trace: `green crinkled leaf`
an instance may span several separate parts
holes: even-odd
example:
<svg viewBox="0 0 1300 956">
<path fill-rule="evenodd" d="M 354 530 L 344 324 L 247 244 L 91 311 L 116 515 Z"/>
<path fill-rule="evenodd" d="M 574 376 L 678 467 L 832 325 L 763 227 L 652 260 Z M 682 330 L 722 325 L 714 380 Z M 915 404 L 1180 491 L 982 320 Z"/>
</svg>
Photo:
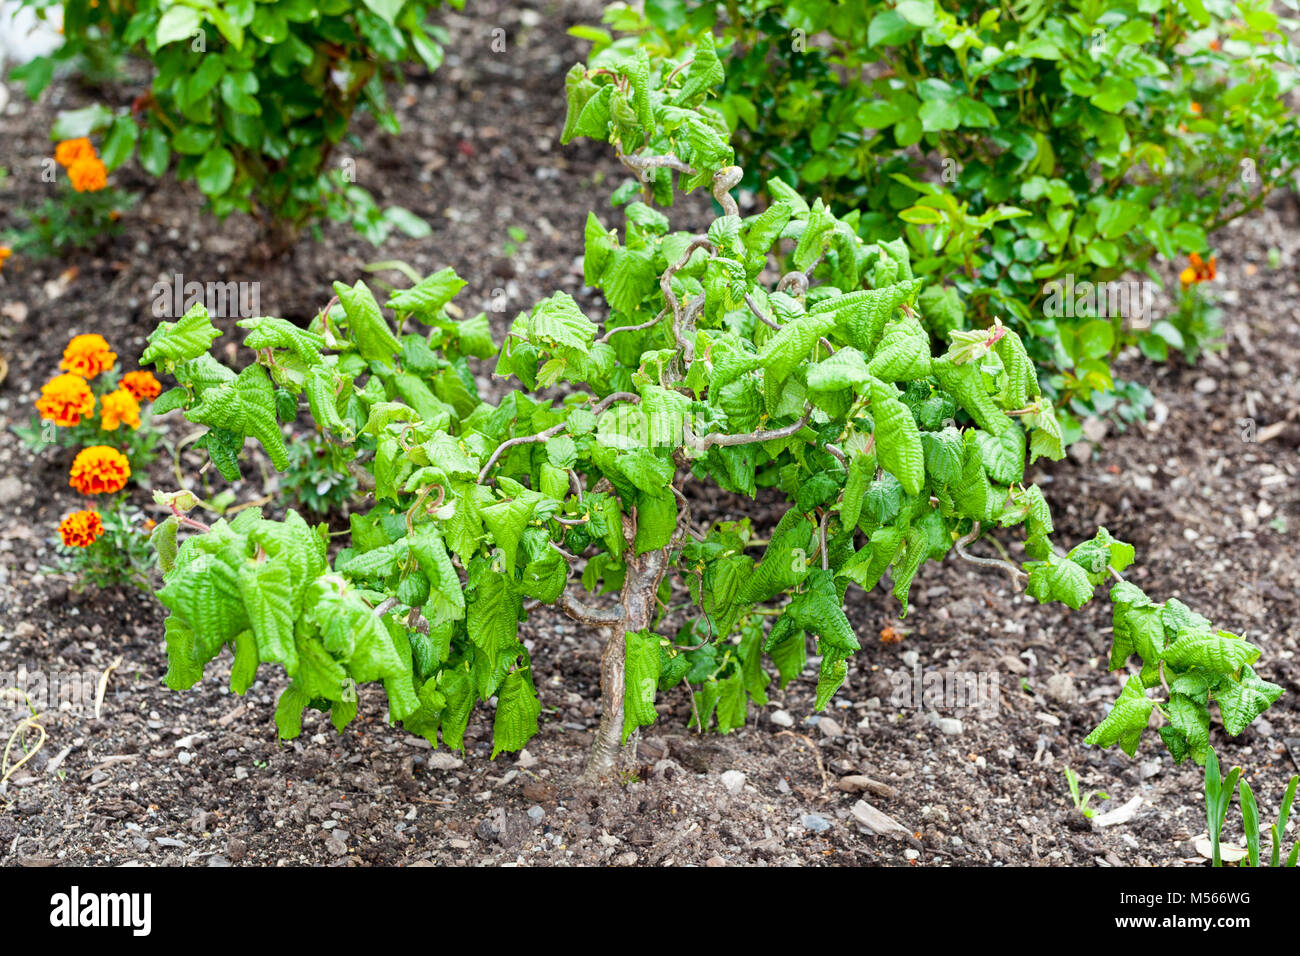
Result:
<svg viewBox="0 0 1300 956">
<path fill-rule="evenodd" d="M 232 664 L 229 686 L 232 692 L 243 695 L 255 680 L 259 662 L 257 644 L 250 631 L 244 631 L 235 637 L 234 660 Z"/>
<path fill-rule="evenodd" d="M 325 368 L 313 368 L 307 375 L 304 388 L 312 415 L 318 425 L 337 434 L 344 434 L 348 428 L 338 411 L 338 400 L 335 375 Z"/>
<path fill-rule="evenodd" d="M 975 431 L 975 443 L 980 455 L 981 460 L 991 480 L 999 484 L 1006 485 L 1021 482 L 1024 476 L 1025 456 L 1025 436 L 1014 422 L 1000 434 L 994 435 L 981 431 Z"/>
<path fill-rule="evenodd" d="M 264 662 L 279 662 L 291 678 L 296 673 L 298 661 L 294 635 L 295 610 L 293 603 L 294 580 L 288 562 L 273 559 L 262 563 L 244 565 L 239 572 L 239 589 L 256 641 L 257 657 Z"/>
<path fill-rule="evenodd" d="M 930 373 L 931 356 L 929 335 L 917 319 L 911 316 L 905 316 L 901 319 L 889 323 L 885 326 L 878 347 L 868 366 L 869 372 L 878 379 L 889 382 L 908 381 L 925 377 Z"/>
<path fill-rule="evenodd" d="M 1231 675 L 1246 665 L 1252 664 L 1259 658 L 1260 652 L 1259 648 L 1237 636 L 1225 631 L 1185 631 L 1165 649 L 1163 655 L 1167 664 L 1179 670 L 1196 667 L 1218 674 Z"/>
<path fill-rule="evenodd" d="M 467 283 L 458 276 L 452 268 L 448 267 L 427 276 L 414 286 L 392 292 L 386 304 L 397 313 L 412 314 L 421 320 L 433 320 L 439 317 L 443 309 Z"/>
<path fill-rule="evenodd" d="M 624 744 L 636 728 L 653 724 L 657 717 L 654 705 L 660 674 L 660 638 L 651 631 L 625 633 L 625 685 L 623 739 Z"/>
<path fill-rule="evenodd" d="M 187 417 L 192 421 L 241 436 L 252 436 L 262 443 L 277 470 L 284 471 L 289 465 L 288 453 L 275 414 L 275 397 L 273 388 L 262 365 L 247 366 L 232 382 L 205 390 L 195 405 L 188 410 Z"/>
<path fill-rule="evenodd" d="M 884 573 L 894 561 L 903 546 L 905 534 L 904 530 L 896 527 L 883 527 L 873 531 L 866 545 L 855 553 L 852 559 L 843 566 L 838 573 L 856 583 L 865 590 L 872 590 L 879 582 Z"/>
<path fill-rule="evenodd" d="M 995 344 L 994 349 L 1001 360 L 1006 374 L 1006 381 L 1000 393 L 1004 406 L 1009 409 L 1019 409 L 1028 406 L 1031 400 L 1039 396 L 1039 388 L 1033 365 L 1019 336 L 1013 330 L 1007 330 L 1001 339 Z"/>
<path fill-rule="evenodd" d="M 1181 693 L 1172 693 L 1168 701 L 1162 708 L 1170 724 L 1159 731 L 1178 763 L 1188 755 L 1198 764 L 1203 764 L 1210 748 L 1209 730 L 1210 726 L 1210 716 L 1205 704 Z"/>
<path fill-rule="evenodd" d="M 1130 677 L 1109 714 L 1085 739 L 1085 743 L 1105 747 L 1118 743 L 1131 758 L 1135 753 L 1143 730 L 1147 727 L 1155 701 L 1146 698 L 1141 680 L 1135 675 Z"/>
<path fill-rule="evenodd" d="M 494 759 L 502 751 L 520 751 L 538 731 L 537 719 L 541 711 L 541 705 L 534 690 L 528 667 L 508 672 L 497 691 L 497 704 L 493 727 L 493 748 L 490 759 Z"/>
<path fill-rule="evenodd" d="M 293 739 L 300 735 L 302 714 L 312 698 L 301 689 L 291 684 L 283 690 L 278 700 L 274 715 L 274 719 L 281 739 Z"/>
<path fill-rule="evenodd" d="M 920 279 L 869 290 L 859 290 L 821 300 L 809 308 L 809 315 L 831 315 L 841 336 L 851 345 L 867 354 L 874 354 L 887 322 L 895 316 L 900 306 L 911 299 L 921 285 Z"/>
<path fill-rule="evenodd" d="M 512 500 L 497 502 L 481 507 L 479 512 L 484 524 L 492 534 L 494 543 L 503 555 L 503 567 L 505 571 L 512 573 L 515 566 L 517 553 L 524 529 L 532 516 L 536 503 L 536 498 L 517 497 Z"/>
<path fill-rule="evenodd" d="M 404 538 L 390 544 L 362 552 L 351 557 L 338 568 L 341 572 L 356 580 L 383 578 L 395 572 L 407 560 L 410 550 L 410 542 Z"/>
<path fill-rule="evenodd" d="M 1076 611 L 1091 599 L 1095 587 L 1084 568 L 1070 560 L 1052 555 L 1047 561 L 1026 563 L 1030 570 L 1026 591 L 1041 603 L 1060 601 Z"/>
<path fill-rule="evenodd" d="M 1039 398 L 1041 412 L 1025 416 L 1025 425 L 1031 429 L 1030 450 L 1030 464 L 1042 457 L 1052 460 L 1061 460 L 1064 456 L 1064 441 L 1062 429 L 1054 409 L 1049 401 Z"/>
<path fill-rule="evenodd" d="M 869 384 L 873 379 L 862 353 L 850 346 L 838 351 L 830 357 L 809 366 L 807 373 L 807 383 L 810 390 L 827 391 L 856 387 Z"/>
<path fill-rule="evenodd" d="M 321 350 L 325 344 L 323 336 L 298 327 L 284 319 L 266 316 L 239 320 L 237 326 L 250 330 L 244 341 L 245 346 L 253 349 L 280 348 L 292 350 L 308 367 L 321 362 Z"/>
<path fill-rule="evenodd" d="M 874 453 L 860 452 L 851 457 L 841 500 L 841 519 L 845 528 L 852 528 L 857 525 L 866 491 L 874 475 L 876 464 Z"/>
<path fill-rule="evenodd" d="M 176 322 L 162 322 L 148 337 L 149 344 L 139 360 L 141 365 L 156 364 L 161 361 L 176 363 L 186 362 L 206 353 L 214 340 L 222 333 L 211 324 L 206 308 L 201 304 L 195 304 Z"/>
<path fill-rule="evenodd" d="M 940 432 L 929 431 L 920 433 L 926 471 L 936 486 L 947 486 L 960 481 L 964 464 L 966 448 L 959 433 L 955 428 L 949 427 Z"/>
<path fill-rule="evenodd" d="M 1238 735 L 1283 694 L 1283 687 L 1260 679 L 1251 667 L 1244 665 L 1241 679 L 1227 679 L 1215 689 L 1214 696 L 1218 703 L 1225 730 L 1232 735 Z"/>
<path fill-rule="evenodd" d="M 179 524 L 179 519 L 173 515 L 158 523 L 150 535 L 150 542 L 157 556 L 160 570 L 166 575 L 174 568 L 178 550 L 177 535 Z"/>
<path fill-rule="evenodd" d="M 685 73 L 681 87 L 674 98 L 674 102 L 681 105 L 690 105 L 698 96 L 708 93 L 725 79 L 725 71 L 716 54 L 712 33 L 706 31 L 700 34 L 691 62 Z"/>
<path fill-rule="evenodd" d="M 818 340 L 834 327 L 834 318 L 830 316 L 809 316 L 798 318 L 784 325 L 763 346 L 758 357 L 760 366 L 765 369 L 770 382 L 778 384 L 784 381 L 793 371 L 795 367 L 806 361 L 814 345 Z"/>
<path fill-rule="evenodd" d="M 821 636 L 821 645 L 849 653 L 860 649 L 860 645 L 845 614 L 830 571 L 816 568 L 808 572 L 805 590 L 793 598 L 786 612 L 801 630 Z"/>
<path fill-rule="evenodd" d="M 583 312 L 570 295 L 561 292 L 539 302 L 529 315 L 517 318 L 512 329 L 534 345 L 551 348 L 556 346 L 583 351 L 590 350 L 595 338 L 596 326 Z"/>
<path fill-rule="evenodd" d="M 843 683 L 847 675 L 847 667 L 843 653 L 832 649 L 822 652 L 822 660 L 819 670 L 814 708 L 819 711 L 825 709 L 831 698 Z"/>
<path fill-rule="evenodd" d="M 512 660 L 521 646 L 517 639 L 518 626 L 522 603 L 518 594 L 504 574 L 493 570 L 489 561 L 479 558 L 471 563 L 469 578 L 470 592 L 467 596 L 466 626 L 469 638 L 480 651 L 495 673 L 497 667 Z M 489 682 L 479 686 L 480 697 L 490 696 L 497 688 Z"/>
<path fill-rule="evenodd" d="M 1131 565 L 1135 557 L 1135 550 L 1132 545 L 1113 538 L 1105 528 L 1100 528 L 1093 539 L 1081 543 L 1069 552 L 1068 557 L 1087 571 L 1094 584 L 1101 584 L 1109 575 L 1110 571 L 1121 572 Z"/>
<path fill-rule="evenodd" d="M 946 355 L 932 359 L 931 372 L 939 381 L 943 389 L 948 392 L 982 429 L 992 434 L 1000 434 L 1013 424 L 1011 420 L 998 406 L 986 389 L 979 368 L 972 364 L 953 364 Z"/>
<path fill-rule="evenodd" d="M 808 572 L 807 551 L 814 532 L 812 524 L 792 509 L 783 519 L 771 536 L 769 543 L 753 573 L 743 582 L 736 599 L 740 604 L 755 604 L 770 600 L 777 595 L 792 588 L 804 579 Z"/>
<path fill-rule="evenodd" d="M 391 369 L 394 364 L 394 358 L 402 349 L 388 324 L 373 294 L 363 281 L 358 280 L 351 288 L 340 282 L 333 283 L 333 289 L 343 307 L 351 335 L 361 356 L 368 360 L 377 361 Z"/>
<path fill-rule="evenodd" d="M 954 287 L 931 285 L 923 290 L 917 300 L 918 307 L 931 333 L 940 340 L 946 339 L 949 332 L 962 327 L 964 323 L 964 312 L 960 296 Z"/>
<path fill-rule="evenodd" d="M 898 398 L 894 386 L 874 382 L 871 387 L 871 407 L 875 422 L 876 451 L 879 464 L 897 478 L 906 492 L 911 495 L 919 494 L 924 483 L 925 473 L 925 459 L 918 427 L 910 411 Z"/>
</svg>

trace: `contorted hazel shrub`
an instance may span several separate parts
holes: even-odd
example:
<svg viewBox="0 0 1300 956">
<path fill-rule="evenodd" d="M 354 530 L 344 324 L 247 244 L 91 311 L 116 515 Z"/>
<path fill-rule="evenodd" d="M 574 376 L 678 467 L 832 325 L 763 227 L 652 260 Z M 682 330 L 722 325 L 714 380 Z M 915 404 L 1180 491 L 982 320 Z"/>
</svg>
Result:
<svg viewBox="0 0 1300 956">
<path fill-rule="evenodd" d="M 725 731 L 744 724 L 749 699 L 764 704 L 773 669 L 783 684 L 802 672 L 814 640 L 819 709 L 837 692 L 859 643 L 842 608 L 850 586 L 873 588 L 885 578 L 904 607 L 918 567 L 952 553 L 1025 581 L 1034 598 L 1079 607 L 1134 560 L 1133 549 L 1103 531 L 1064 554 L 1053 545 L 1051 512 L 1040 489 L 1024 480 L 1025 461 L 1061 455 L 1059 431 L 1017 334 L 1005 328 L 957 334 L 936 354 L 916 309 L 920 288 L 902 242 L 868 244 L 824 207 L 791 196 L 743 219 L 728 191 L 739 179 L 721 118 L 705 104 L 722 71 L 707 36 L 686 63 L 651 64 L 646 55 L 568 73 L 566 136 L 608 139 L 648 196 L 667 204 L 679 189 L 709 188 L 723 213 L 684 233 L 646 203 L 631 204 L 621 236 L 590 215 L 585 232 L 585 278 L 608 302 L 603 328 L 562 292 L 518 315 L 498 351 L 483 315 L 454 322 L 444 308 L 464 283 L 447 269 L 389 297 L 386 312 L 363 283 L 334 285 L 335 296 L 306 331 L 276 317 L 241 321 L 256 362 L 236 373 L 209 351 L 219 334 L 199 307 L 154 331 L 144 358 L 180 382 L 156 402 L 209 429 L 202 441 L 220 473 L 234 480 L 245 439 L 257 438 L 278 469 L 288 462 L 280 427 L 306 404 L 319 429 L 351 453 L 374 498 L 368 513 L 352 515 L 350 541 L 331 556 L 324 526 L 312 528 L 295 511 L 276 521 L 251 508 L 209 527 L 185 516 L 193 494 L 164 495 L 175 513 L 154 532 L 163 570 L 170 687 L 189 688 L 226 644 L 234 647 L 233 689 L 245 691 L 262 663 L 280 664 L 291 677 L 275 712 L 283 736 L 299 734 L 304 707 L 326 709 L 340 729 L 357 714 L 357 684 L 383 682 L 391 718 L 431 741 L 460 748 L 474 702 L 496 698 L 493 753 L 521 748 L 536 731 L 541 707 L 519 625 L 542 603 L 603 631 L 601 722 L 587 770 L 593 779 L 610 773 L 629 734 L 655 720 L 655 694 L 685 683 L 695 695 L 696 723 Z M 1143 661 L 1090 741 L 1134 751 L 1154 707 L 1169 720 L 1161 734 L 1177 758 L 1205 756 L 1213 700 L 1229 733 L 1238 733 L 1281 692 L 1251 670 L 1260 650 L 1172 600 L 1162 604 L 1117 579 L 1113 667 Z M 748 521 L 718 523 L 691 512 L 681 486 L 693 481 L 745 495 L 775 488 L 790 504 L 760 552 Z M 1020 529 L 1030 559 L 1021 566 L 968 551 L 988 528 Z M 496 353 L 495 373 L 515 385 L 495 406 L 477 395 L 470 362 Z M 765 271 L 782 246 L 797 268 L 771 283 Z"/>
</svg>

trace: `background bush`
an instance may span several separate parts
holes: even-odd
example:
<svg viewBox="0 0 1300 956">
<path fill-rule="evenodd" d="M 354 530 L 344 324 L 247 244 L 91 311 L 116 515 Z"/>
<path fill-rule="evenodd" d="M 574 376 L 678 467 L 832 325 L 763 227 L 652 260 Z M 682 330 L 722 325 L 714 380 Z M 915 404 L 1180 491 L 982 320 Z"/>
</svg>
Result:
<svg viewBox="0 0 1300 956">
<path fill-rule="evenodd" d="M 625 52 L 641 42 L 676 51 L 699 29 L 713 29 L 730 49 L 727 86 L 717 106 L 734 128 L 747 185 L 759 189 L 773 175 L 827 201 L 836 211 L 864 210 L 854 225 L 867 240 L 893 238 L 903 221 L 916 272 L 951 284 L 972 322 L 987 326 L 996 315 L 1023 333 L 1037 362 L 1055 369 L 1043 382 L 1050 392 L 1074 399 L 1078 413 L 1113 404 L 1109 358 L 1133 341 L 1151 358 L 1164 359 L 1172 349 L 1194 355 L 1206 333 L 1192 310 L 1125 328 L 1119 316 L 1097 323 L 1090 308 L 1070 318 L 1045 314 L 1046 284 L 1072 276 L 1078 281 L 1107 282 L 1135 269 L 1157 278 L 1153 260 L 1207 252 L 1209 232 L 1259 205 L 1273 188 L 1290 180 L 1300 157 L 1300 135 L 1284 95 L 1296 84 L 1295 52 L 1269 2 L 1131 0 L 999 3 L 844 0 L 649 0 L 643 14 L 615 3 L 604 17 L 616 34 L 584 29 L 600 48 L 611 42 Z M 939 336 L 963 313 L 935 289 L 925 317 Z"/>
<path fill-rule="evenodd" d="M 60 62 L 102 66 L 124 56 L 138 57 L 152 65 L 152 83 L 127 106 L 115 109 L 103 104 L 61 114 L 52 134 L 57 140 L 103 132 L 103 159 L 111 171 L 137 153 L 145 172 L 161 177 L 174 162 L 178 179 L 195 181 L 218 217 L 239 210 L 256 216 L 273 253 L 290 245 L 302 228 L 324 216 L 352 223 L 373 242 L 382 241 L 395 226 L 413 235 L 428 234 L 428 226 L 404 209 L 379 210 L 346 163 L 331 163 L 357 109 L 368 110 L 384 130 L 396 134 L 399 127 L 385 95 L 385 81 L 403 62 L 423 62 L 431 71 L 441 64 L 443 31 L 425 24 L 430 12 L 443 0 L 287 0 L 184 4 L 165 0 L 130 0 L 100 3 L 72 0 L 64 5 L 65 45 L 49 57 L 37 58 L 14 72 L 34 98 L 47 86 Z M 25 0 L 43 12 L 52 5 L 47 0 Z M 446 0 L 451 7 L 462 8 L 465 0 Z"/>
</svg>

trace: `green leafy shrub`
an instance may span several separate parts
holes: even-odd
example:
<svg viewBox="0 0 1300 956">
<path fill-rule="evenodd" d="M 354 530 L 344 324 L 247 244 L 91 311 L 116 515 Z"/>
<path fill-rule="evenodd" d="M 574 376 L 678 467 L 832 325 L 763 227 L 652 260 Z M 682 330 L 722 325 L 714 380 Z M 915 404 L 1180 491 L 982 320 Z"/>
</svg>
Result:
<svg viewBox="0 0 1300 956">
<path fill-rule="evenodd" d="M 318 427 L 352 449 L 374 495 L 370 511 L 352 514 L 350 543 L 331 555 L 325 534 L 293 512 L 275 521 L 251 509 L 207 527 L 183 517 L 194 496 L 176 492 L 173 518 L 159 529 L 171 687 L 190 687 L 226 644 L 234 645 L 233 689 L 247 689 L 260 663 L 280 663 L 292 679 L 275 712 L 282 735 L 297 735 L 306 706 L 327 710 L 340 729 L 357 713 L 356 684 L 382 681 L 392 718 L 430 741 L 460 748 L 473 703 L 496 698 L 493 753 L 521 748 L 536 731 L 541 707 L 519 626 L 540 603 L 604 631 L 601 720 L 588 771 L 606 776 L 631 732 L 655 721 L 656 692 L 687 684 L 697 725 L 728 731 L 745 723 L 749 700 L 764 704 L 773 669 L 783 686 L 806 668 L 809 638 L 816 638 L 816 707 L 823 708 L 844 680 L 858 641 L 843 608 L 849 586 L 872 589 L 888 576 L 904 611 L 918 567 L 951 553 L 1022 580 L 1035 598 L 1080 607 L 1114 577 L 1115 669 L 1136 654 L 1144 663 L 1089 741 L 1134 752 L 1156 706 L 1170 719 L 1161 734 L 1177 758 L 1204 760 L 1212 700 L 1230 733 L 1238 733 L 1282 691 L 1254 675 L 1258 647 L 1214 627 L 1174 599 L 1159 605 L 1121 577 L 1135 551 L 1103 530 L 1066 553 L 1053 546 L 1051 512 L 1040 488 L 1024 481 L 1025 463 L 1061 455 L 1059 426 L 1014 330 L 952 331 L 947 349 L 935 354 L 916 304 L 925 298 L 902 241 L 864 243 L 853 223 L 790 191 L 760 214 L 742 218 L 729 191 L 740 179 L 722 117 L 705 102 L 724 74 L 707 34 L 689 62 L 651 63 L 646 53 L 568 72 L 566 140 L 582 135 L 612 142 L 646 196 L 669 204 L 678 190 L 709 189 L 723 211 L 695 232 L 673 231 L 665 215 L 644 202 L 630 203 L 621 235 L 590 214 L 585 231 L 584 275 L 609 306 L 602 328 L 567 293 L 555 293 L 516 317 L 498 349 L 483 315 L 454 322 L 444 309 L 464 283 L 446 268 L 379 303 L 364 283 L 342 284 L 308 330 L 271 317 L 241 321 L 258 361 L 236 373 L 211 355 L 217 332 L 200 308 L 155 330 L 143 358 L 180 382 L 157 402 L 208 428 L 203 443 L 223 476 L 238 478 L 240 448 L 253 437 L 280 470 L 290 461 L 280 430 L 305 401 Z M 753 497 L 763 488 L 789 504 L 760 552 L 748 521 L 716 523 L 693 514 L 681 486 L 690 480 Z M 1021 530 L 1029 560 L 1022 565 L 973 555 L 967 549 L 991 527 Z M 496 355 L 495 373 L 514 385 L 496 405 L 478 396 L 468 363 Z M 761 278 L 778 249 L 795 265 L 773 285 Z M 670 637 L 664 622 L 680 610 L 693 622 Z"/>
<path fill-rule="evenodd" d="M 607 8 L 606 21 L 621 37 L 588 28 L 578 31 L 619 57 L 642 45 L 673 51 L 702 29 L 715 29 L 729 50 L 727 87 L 716 105 L 738 136 L 747 185 L 780 199 L 786 187 L 765 185 L 773 176 L 840 211 L 861 210 L 852 227 L 871 242 L 904 233 L 916 274 L 934 280 L 925 293 L 937 308 L 929 327 L 939 338 L 957 320 L 985 328 L 997 316 L 1020 332 L 1038 366 L 1052 368 L 1043 385 L 1080 413 L 1109 410 L 1119 398 L 1141 406 L 1148 398 L 1140 387 L 1113 383 L 1109 361 L 1126 343 L 1139 342 L 1150 356 L 1197 349 L 1212 330 L 1142 313 L 1140 290 L 1115 284 L 1129 270 L 1158 281 L 1153 256 L 1176 262 L 1189 252 L 1206 253 L 1211 231 L 1260 205 L 1275 187 L 1288 185 L 1300 161 L 1300 130 L 1284 96 L 1296 83 L 1295 48 L 1286 37 L 1295 22 L 1280 20 L 1265 0 L 1120 0 L 1004 0 L 996 4 L 928 1 L 808 0 L 791 5 L 764 0 L 660 0 L 639 12 L 621 3 Z M 1096 297 L 1061 303 L 1059 292 L 1068 281 L 1070 292 L 1091 282 Z"/>
<path fill-rule="evenodd" d="M 442 0 L 322 0 L 281 0 L 214 4 L 137 0 L 93 4 L 75 0 L 64 5 L 64 45 L 50 57 L 38 58 L 14 71 L 34 98 L 50 82 L 57 64 L 93 52 L 142 58 L 153 66 L 152 82 L 129 107 L 115 110 L 99 104 L 61 114 L 52 133 L 57 140 L 103 132 L 103 158 L 110 171 L 137 154 L 145 172 L 161 177 L 173 163 L 179 180 L 194 181 L 218 217 L 240 210 L 258 217 L 271 251 L 281 251 L 295 240 L 301 229 L 324 216 L 355 225 L 371 242 L 381 242 L 394 227 L 416 236 L 429 234 L 428 226 L 400 206 L 380 211 L 367 191 L 355 181 L 355 167 L 336 155 L 357 109 L 367 109 L 386 132 L 397 134 L 398 124 L 386 97 L 385 82 L 401 63 L 418 61 L 435 70 L 442 61 L 441 30 L 425 22 Z M 23 0 L 43 13 L 45 0 Z M 464 0 L 447 0 L 450 6 L 462 8 Z"/>
</svg>

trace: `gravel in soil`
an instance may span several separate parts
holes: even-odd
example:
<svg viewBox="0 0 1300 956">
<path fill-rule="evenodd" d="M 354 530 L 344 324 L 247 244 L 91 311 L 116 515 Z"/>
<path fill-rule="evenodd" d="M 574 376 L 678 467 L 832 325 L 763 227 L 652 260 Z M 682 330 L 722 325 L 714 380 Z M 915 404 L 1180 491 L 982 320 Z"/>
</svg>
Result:
<svg viewBox="0 0 1300 956">
<path fill-rule="evenodd" d="M 1176 865 L 1201 863 L 1192 843 L 1205 830 L 1198 767 L 1176 767 L 1151 733 L 1136 760 L 1081 744 L 1122 685 L 1105 667 L 1110 639 L 1105 594 L 1078 613 L 1036 604 L 995 573 L 951 560 L 921 569 L 906 623 L 888 594 L 851 592 L 848 610 L 865 643 L 827 713 L 812 714 L 813 680 L 800 678 L 729 736 L 688 734 L 689 701 L 681 690 L 660 697 L 660 722 L 641 740 L 634 777 L 605 793 L 575 786 L 598 715 L 599 645 L 565 618 L 539 611 L 524 627 L 544 708 L 541 732 L 523 753 L 490 760 L 491 711 L 478 708 L 459 756 L 385 724 L 382 693 L 363 690 L 359 719 L 341 735 L 312 713 L 299 740 L 277 742 L 271 716 L 284 676 L 268 667 L 244 698 L 229 694 L 227 656 L 190 692 L 166 691 L 161 607 L 141 591 L 76 592 L 67 580 L 47 575 L 58 517 L 80 504 L 65 481 L 70 452 L 26 452 L 9 427 L 25 422 L 69 335 L 99 330 L 127 357 L 138 355 L 152 326 L 152 285 L 178 272 L 200 281 L 257 280 L 264 312 L 304 320 L 322 305 L 331 279 L 357 277 L 369 261 L 402 258 L 424 273 L 451 264 L 471 283 L 459 301 L 502 324 L 537 298 L 563 288 L 599 316 L 595 294 L 581 286 L 580 235 L 588 206 L 599 209 L 620 168 L 596 145 L 559 146 L 561 75 L 584 51 L 564 29 L 597 19 L 595 6 L 530 9 L 476 2 L 473 17 L 451 15 L 447 63 L 433 78 L 411 76 L 396 99 L 405 134 L 395 139 L 363 123 L 357 177 L 383 202 L 403 205 L 432 222 L 435 235 L 419 242 L 395 239 L 380 252 L 334 224 L 280 263 L 252 264 L 248 221 L 199 218 L 194 190 L 120 169 L 115 180 L 142 195 L 120 239 L 60 263 L 8 262 L 0 286 L 0 347 L 10 366 L 0 392 L 0 674 L 26 668 L 83 676 L 90 697 L 108 669 L 101 718 L 72 707 L 45 713 L 46 742 L 0 792 L 0 862 L 11 864 L 351 865 L 648 864 Z M 1148 386 L 1158 401 L 1147 423 L 1108 431 L 1099 448 L 1037 469 L 1055 510 L 1062 544 L 1090 536 L 1098 523 L 1139 549 L 1134 580 L 1159 600 L 1172 595 L 1263 647 L 1262 673 L 1288 693 L 1240 739 L 1213 738 L 1225 761 L 1245 764 L 1268 819 L 1300 751 L 1300 665 L 1297 661 L 1300 404 L 1300 218 L 1291 197 L 1279 197 L 1259 214 L 1216 235 L 1227 337 L 1195 367 L 1123 357 L 1119 373 Z M 41 197 L 38 169 L 55 112 L 91 102 L 92 92 L 61 82 L 30 108 L 15 89 L 0 125 L 0 165 L 12 170 L 0 210 Z M 898 706 L 896 690 L 928 675 L 980 674 L 997 692 L 995 711 Z M 1063 768 L 1110 796 L 1099 812 L 1135 803 L 1128 821 L 1098 829 L 1071 807 Z M 775 508 L 691 488 L 715 513 L 773 521 Z M 274 476 L 254 470 L 234 488 L 242 502 L 274 491 Z M 141 480 L 132 500 L 149 508 L 148 486 L 174 484 L 166 458 Z M 109 103 L 129 103 L 139 86 L 130 77 L 106 91 Z M 490 25 L 506 28 L 508 52 L 490 53 Z M 875 640 L 887 625 L 911 630 L 899 644 Z M 510 225 L 528 233 L 518 250 L 505 249 Z M 3 710 L 5 738 L 23 713 Z M 202 461 L 185 452 L 181 466 L 192 475 Z M 690 204 L 672 214 L 688 223 Z"/>
</svg>

